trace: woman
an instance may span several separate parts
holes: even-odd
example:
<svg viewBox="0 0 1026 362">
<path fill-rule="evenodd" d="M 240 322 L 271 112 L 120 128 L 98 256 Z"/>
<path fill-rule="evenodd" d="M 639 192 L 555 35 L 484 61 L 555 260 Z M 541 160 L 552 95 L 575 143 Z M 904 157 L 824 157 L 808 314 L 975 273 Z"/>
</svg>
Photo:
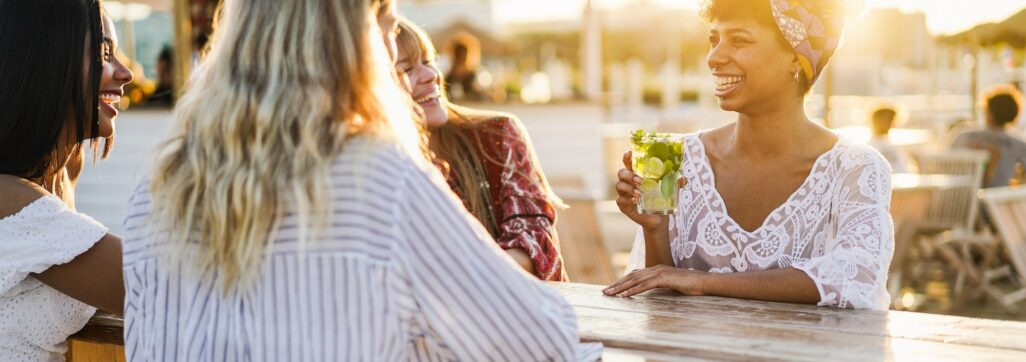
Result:
<svg viewBox="0 0 1026 362">
<path fill-rule="evenodd" d="M 96 153 L 99 139 L 106 139 L 102 153 L 104 158 L 109 151 L 114 131 L 113 121 L 118 112 L 115 108 L 126 84 L 132 81 L 132 74 L 115 56 L 117 37 L 110 19 L 102 15 L 99 2 L 94 0 L 0 0 L 0 98 L 0 172 L 0 360 L 61 361 L 67 349 L 65 339 L 82 328 L 97 308 L 120 315 L 124 294 L 121 269 L 121 241 L 89 216 L 74 212 L 74 183 L 82 163 L 82 148 L 92 145 Z"/>
<path fill-rule="evenodd" d="M 852 308 L 886 309 L 890 300 L 884 286 L 893 248 L 893 227 L 889 216 L 890 174 L 886 161 L 870 147 L 849 142 L 810 121 L 804 110 L 804 96 L 818 78 L 837 45 L 843 20 L 838 1 L 815 0 L 710 0 L 703 10 L 711 25 L 708 64 L 716 79 L 715 93 L 723 110 L 739 113 L 736 122 L 721 128 L 686 136 L 682 173 L 687 182 L 680 191 L 679 212 L 671 217 L 639 214 L 635 210 L 641 180 L 630 170 L 630 153 L 623 156 L 626 169 L 619 171 L 617 202 L 622 212 L 642 227 L 635 248 L 637 269 L 607 288 L 605 294 L 631 296 L 652 288 L 671 288 L 687 295 L 707 295 Z"/>
<path fill-rule="evenodd" d="M 595 357 L 596 348 L 580 348 L 572 309 L 561 297 L 516 269 L 450 193 L 441 176 L 419 151 L 417 134 L 400 90 L 395 83 L 371 0 L 297 0 L 282 8 L 278 0 L 226 0 L 207 55 L 176 109 L 174 136 L 163 146 L 151 180 L 140 185 L 130 202 L 125 249 L 126 291 L 125 324 L 126 352 L 130 360 L 391 361 L 419 359 L 436 360 L 573 360 Z"/>
<path fill-rule="evenodd" d="M 435 65 L 435 49 L 425 32 L 408 20 L 400 20 L 400 31 L 397 40 L 399 59 L 395 67 L 409 79 L 412 96 L 423 112 L 422 116 L 429 133 L 429 149 L 435 156 L 452 189 L 463 201 L 466 207 L 486 228 L 499 245 L 503 249 L 526 270 L 542 280 L 557 281 L 566 280 L 555 227 L 555 207 L 563 205 L 551 190 L 537 160 L 526 131 L 520 122 L 512 115 L 468 109 L 448 102 L 445 96 L 439 69 Z"/>
</svg>

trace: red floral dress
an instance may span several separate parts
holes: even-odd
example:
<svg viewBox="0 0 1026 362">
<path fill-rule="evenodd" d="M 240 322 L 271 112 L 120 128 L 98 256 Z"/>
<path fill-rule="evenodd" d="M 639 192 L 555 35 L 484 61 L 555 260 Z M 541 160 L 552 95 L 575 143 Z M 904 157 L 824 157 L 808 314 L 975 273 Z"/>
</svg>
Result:
<svg viewBox="0 0 1026 362">
<path fill-rule="evenodd" d="M 528 253 L 533 263 L 535 276 L 545 281 L 562 281 L 566 279 L 555 226 L 556 210 L 535 178 L 542 177 L 530 156 L 533 151 L 525 129 L 517 119 L 509 117 L 495 117 L 484 122 L 471 131 L 470 140 L 475 144 L 483 165 L 492 202 L 491 208 L 498 234 L 493 236 L 500 247 L 505 250 L 519 248 Z M 457 176 L 449 167 L 448 176 L 450 187 L 459 194 L 455 181 Z"/>
</svg>

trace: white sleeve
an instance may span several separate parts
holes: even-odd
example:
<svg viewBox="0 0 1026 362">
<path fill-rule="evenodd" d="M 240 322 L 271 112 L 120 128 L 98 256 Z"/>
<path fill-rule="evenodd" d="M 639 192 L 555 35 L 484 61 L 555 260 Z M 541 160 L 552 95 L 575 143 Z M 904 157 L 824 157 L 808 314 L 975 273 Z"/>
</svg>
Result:
<svg viewBox="0 0 1026 362">
<path fill-rule="evenodd" d="M 823 244 L 816 246 L 818 250 L 811 259 L 797 262 L 794 267 L 805 272 L 815 283 L 822 298 L 818 305 L 844 308 L 871 309 L 887 310 L 890 300 L 886 287 L 887 272 L 892 258 L 894 238 L 893 223 L 889 213 L 891 190 L 890 173 L 886 161 L 876 153 L 863 152 L 841 161 L 848 164 L 838 192 L 832 199 L 830 217 L 837 219 L 831 223 Z"/>
<path fill-rule="evenodd" d="M 497 247 L 483 227 L 465 210 L 463 205 L 448 188 L 438 173 L 416 169 L 408 172 L 398 213 L 401 238 L 397 252 L 402 268 L 408 272 L 414 301 L 431 335 L 458 360 L 477 360 L 488 358 L 507 360 L 595 360 L 602 354 L 600 345 L 580 345 L 575 314 L 571 306 L 558 294 L 521 269 Z"/>
<path fill-rule="evenodd" d="M 89 249 L 107 234 L 108 229 L 94 219 L 70 209 L 60 200 L 52 196 L 45 196 L 28 205 L 16 214 L 0 220 L 0 294 L 5 293 L 18 284 L 31 273 L 40 273 L 55 265 L 65 264 Z"/>
</svg>

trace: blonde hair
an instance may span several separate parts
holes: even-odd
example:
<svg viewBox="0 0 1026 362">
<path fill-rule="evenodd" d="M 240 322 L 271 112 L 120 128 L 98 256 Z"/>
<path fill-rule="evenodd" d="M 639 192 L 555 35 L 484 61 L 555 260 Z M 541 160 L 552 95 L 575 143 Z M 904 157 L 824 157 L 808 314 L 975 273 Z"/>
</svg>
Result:
<svg viewBox="0 0 1026 362">
<path fill-rule="evenodd" d="M 331 212 L 329 168 L 347 140 L 356 135 L 380 137 L 411 129 L 408 113 L 404 113 L 399 91 L 389 76 L 388 60 L 374 19 L 380 0 L 291 0 L 286 7 L 276 0 L 227 0 L 222 5 L 208 55 L 193 77 L 175 112 L 176 130 L 173 137 L 163 144 L 152 182 L 154 225 L 180 256 L 189 248 L 190 240 L 199 240 L 196 264 L 200 270 L 213 266 L 219 270 L 226 291 L 238 281 L 245 281 L 254 275 L 286 209 L 297 210 L 300 244 L 315 238 Z M 409 135 L 399 141 L 409 149 Z"/>
<path fill-rule="evenodd" d="M 511 115 L 466 108 L 449 102 L 443 93 L 442 97 L 449 119 L 446 124 L 429 132 L 431 151 L 443 160 L 448 161 L 448 165 L 456 175 L 456 190 L 460 195 L 470 213 L 478 219 L 495 238 L 499 235 L 499 228 L 495 216 L 496 210 L 492 210 L 493 201 L 488 187 L 481 187 L 486 183 L 485 162 L 502 166 L 506 160 L 479 153 L 479 149 L 491 146 L 480 144 L 480 140 L 474 140 L 470 133 L 477 130 L 489 132 L 488 128 L 480 128 L 484 123 L 499 118 L 516 119 Z M 397 46 L 410 57 L 411 61 L 434 59 L 437 53 L 427 33 L 407 19 L 400 19 L 400 32 L 397 38 Z M 565 207 L 564 203 L 552 190 L 541 168 L 533 148 L 528 147 L 528 156 L 535 167 L 531 175 L 522 174 L 525 178 L 533 181 L 546 195 L 547 201 L 557 207 Z M 531 145 L 527 132 L 521 129 L 521 134 L 529 146 Z M 524 171 L 516 170 L 519 174 Z"/>
</svg>

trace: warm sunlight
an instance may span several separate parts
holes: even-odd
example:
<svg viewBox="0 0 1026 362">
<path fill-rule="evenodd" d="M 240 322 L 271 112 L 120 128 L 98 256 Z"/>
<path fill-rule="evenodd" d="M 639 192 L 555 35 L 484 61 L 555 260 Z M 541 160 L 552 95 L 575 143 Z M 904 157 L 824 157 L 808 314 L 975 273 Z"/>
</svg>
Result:
<svg viewBox="0 0 1026 362">
<path fill-rule="evenodd" d="M 980 23 L 1001 21 L 1026 6 L 1026 0 L 976 0 L 972 1 L 960 0 L 864 0 L 864 9 L 889 8 L 897 8 L 907 12 L 915 11 L 927 13 L 927 23 L 930 31 L 936 34 L 948 34 L 968 29 Z M 580 16 L 584 0 L 495 0 L 497 17 L 506 22 L 525 22 L 575 19 Z M 633 3 L 656 6 L 697 9 L 702 0 L 594 0 L 595 5 L 605 7 L 615 7 Z"/>
</svg>

